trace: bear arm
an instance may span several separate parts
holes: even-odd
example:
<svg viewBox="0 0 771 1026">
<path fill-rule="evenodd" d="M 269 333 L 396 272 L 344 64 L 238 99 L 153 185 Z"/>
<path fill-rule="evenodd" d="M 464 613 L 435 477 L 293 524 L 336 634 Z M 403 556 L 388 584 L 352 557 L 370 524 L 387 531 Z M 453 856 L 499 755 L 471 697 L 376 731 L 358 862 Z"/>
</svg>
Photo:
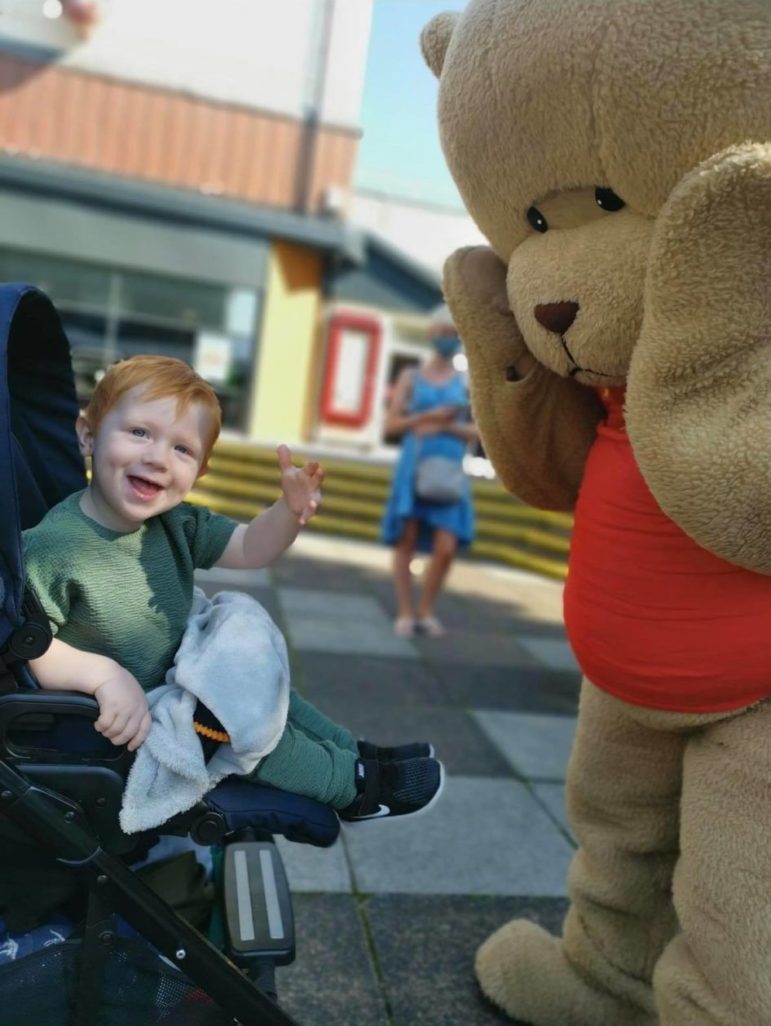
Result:
<svg viewBox="0 0 771 1026">
<path fill-rule="evenodd" d="M 469 247 L 457 251 L 447 259 L 444 271 L 444 291 L 469 360 L 472 409 L 487 454 L 506 489 L 527 504 L 548 510 L 570 511 L 574 508 L 587 456 L 604 411 L 593 392 L 546 369 L 529 353 L 509 307 L 506 291 L 506 268 L 488 247 Z"/>
<path fill-rule="evenodd" d="M 727 561 L 764 574 L 771 574 L 771 233 L 771 145 L 747 144 L 720 153 L 689 173 L 677 184 L 655 224 L 649 259 L 642 330 L 632 358 L 627 388 L 626 419 L 630 439 L 642 474 L 661 508 L 697 543 Z"/>
</svg>

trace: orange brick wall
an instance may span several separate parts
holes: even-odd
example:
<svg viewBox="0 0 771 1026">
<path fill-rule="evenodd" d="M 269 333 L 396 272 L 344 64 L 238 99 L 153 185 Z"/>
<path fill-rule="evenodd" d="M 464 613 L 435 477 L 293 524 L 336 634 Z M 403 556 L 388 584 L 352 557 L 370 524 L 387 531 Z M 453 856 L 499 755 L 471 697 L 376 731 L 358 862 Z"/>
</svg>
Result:
<svg viewBox="0 0 771 1026">
<path fill-rule="evenodd" d="M 0 52 L 0 148 L 8 152 L 221 195 L 285 209 L 298 209 L 301 190 L 298 162 L 309 148 L 303 145 L 304 125 L 297 120 L 108 78 Z M 336 187 L 346 195 L 351 184 L 359 135 L 349 130 L 321 126 L 313 152 L 308 210 L 316 211 L 325 188 Z"/>
</svg>

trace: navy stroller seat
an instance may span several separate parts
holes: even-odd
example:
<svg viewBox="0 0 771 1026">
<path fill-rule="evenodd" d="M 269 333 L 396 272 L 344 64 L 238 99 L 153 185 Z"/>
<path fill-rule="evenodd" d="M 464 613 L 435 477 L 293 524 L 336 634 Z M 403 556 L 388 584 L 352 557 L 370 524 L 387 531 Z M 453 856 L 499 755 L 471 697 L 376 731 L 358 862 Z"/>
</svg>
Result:
<svg viewBox="0 0 771 1026">
<path fill-rule="evenodd" d="M 68 343 L 52 303 L 40 290 L 26 284 L 0 284 L 0 874 L 40 854 L 65 872 L 73 872 L 88 886 L 90 934 L 87 926 L 71 1025 L 92 1026 L 98 1021 L 95 950 L 85 951 L 97 925 L 105 937 L 104 923 L 115 910 L 227 1013 L 245 1026 L 293 1022 L 273 1001 L 272 965 L 290 962 L 294 954 L 291 903 L 282 864 L 271 835 L 325 847 L 335 842 L 341 828 L 333 810 L 312 800 L 232 778 L 222 782 L 196 807 L 149 835 L 123 835 L 116 818 L 132 755 L 113 746 L 92 729 L 99 710 L 94 700 L 84 695 L 41 691 L 26 663 L 45 652 L 51 637 L 46 618 L 25 588 L 20 531 L 39 522 L 49 508 L 87 483 L 74 429 L 77 408 Z M 161 834 L 189 835 L 201 844 L 225 844 L 225 910 L 228 959 L 182 920 L 126 867 Z M 257 981 L 256 987 L 233 961 Z"/>
</svg>

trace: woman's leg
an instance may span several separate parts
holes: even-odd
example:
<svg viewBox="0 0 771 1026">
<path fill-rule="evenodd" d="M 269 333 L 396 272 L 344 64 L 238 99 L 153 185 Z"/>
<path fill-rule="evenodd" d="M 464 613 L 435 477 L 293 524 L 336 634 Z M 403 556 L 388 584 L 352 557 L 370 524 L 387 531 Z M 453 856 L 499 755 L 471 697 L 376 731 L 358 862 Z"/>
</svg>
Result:
<svg viewBox="0 0 771 1026">
<path fill-rule="evenodd" d="M 432 556 L 424 577 L 421 595 L 417 614 L 419 619 L 425 619 L 432 616 L 433 608 L 457 550 L 458 540 L 454 534 L 444 529 L 438 528 L 434 530 Z"/>
<path fill-rule="evenodd" d="M 418 534 L 418 522 L 414 519 L 408 519 L 405 524 L 404 532 L 394 547 L 393 560 L 393 576 L 398 618 L 413 618 L 411 561 L 416 547 Z"/>
<path fill-rule="evenodd" d="M 476 970 L 483 991 L 513 1018 L 541 1026 L 653 1026 L 657 1022 L 651 981 L 655 963 L 677 928 L 670 892 L 672 872 L 678 849 L 679 798 L 685 737 L 641 725 L 631 714 L 632 708 L 583 682 L 577 734 L 568 772 L 568 812 L 579 845 L 569 876 L 570 908 L 564 926 L 563 939 L 553 937 L 531 922 L 514 920 L 497 931 L 478 951 Z"/>
<path fill-rule="evenodd" d="M 771 845 L 769 835 L 771 820 L 771 700 L 705 729 L 689 741 L 685 754 L 682 802 L 681 855 L 674 876 L 674 900 L 682 930 L 666 949 L 655 970 L 654 985 L 661 1026 L 767 1026 L 771 1021 Z"/>
</svg>

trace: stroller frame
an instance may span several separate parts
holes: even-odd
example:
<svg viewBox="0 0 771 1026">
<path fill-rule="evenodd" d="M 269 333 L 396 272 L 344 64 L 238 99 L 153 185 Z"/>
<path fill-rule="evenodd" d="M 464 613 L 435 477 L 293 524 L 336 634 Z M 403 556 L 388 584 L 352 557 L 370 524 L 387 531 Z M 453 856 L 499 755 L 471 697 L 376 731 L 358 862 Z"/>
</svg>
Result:
<svg viewBox="0 0 771 1026">
<path fill-rule="evenodd" d="M 101 849 L 98 839 L 79 805 L 63 796 L 31 784 L 0 760 L 0 798 L 2 814 L 12 819 L 25 831 L 56 851 L 61 862 L 86 875 L 90 890 L 98 894 L 98 906 L 118 912 L 169 960 L 175 963 L 219 1005 L 245 1026 L 296 1026 L 296 1022 L 203 936 L 180 917 L 116 857 Z M 79 1004 L 73 1026 L 94 1026 L 94 1013 L 91 1004 L 99 996 L 97 991 L 81 987 Z M 109 942 L 109 930 L 104 930 L 106 919 L 99 919 L 98 939 Z"/>
<path fill-rule="evenodd" d="M 184 920 L 132 872 L 122 857 L 137 849 L 137 838 L 121 834 L 116 815 L 132 756 L 106 743 L 105 754 L 82 756 L 66 747 L 24 750 L 14 742 L 13 727 L 26 719 L 55 724 L 57 743 L 78 720 L 81 728 L 98 717 L 97 702 L 81 694 L 41 691 L 27 664 L 46 650 L 52 634 L 33 596 L 25 592 L 19 528 L 36 523 L 47 509 L 86 483 L 74 430 L 77 407 L 68 344 L 52 302 L 32 285 L 0 285 L 0 482 L 0 524 L 16 526 L 14 539 L 0 539 L 0 844 L 6 844 L 2 822 L 9 822 L 86 884 L 89 896 L 73 1026 L 94 1026 L 100 987 L 100 953 L 112 940 L 112 913 L 117 913 L 241 1026 L 298 1026 L 273 998 L 272 968 L 294 958 L 291 900 L 273 834 L 322 846 L 332 844 L 340 831 L 334 811 L 311 800 L 236 781 L 225 781 L 198 806 L 138 840 L 147 847 L 158 834 L 188 834 L 202 844 L 238 842 L 242 852 L 250 846 L 269 850 L 269 893 L 262 895 L 240 874 L 238 895 L 226 895 L 224 906 L 231 960 Z M 281 910 L 288 927 L 282 940 L 266 942 L 249 931 L 239 942 L 238 921 L 248 905 L 263 910 L 265 902 Z"/>
</svg>

